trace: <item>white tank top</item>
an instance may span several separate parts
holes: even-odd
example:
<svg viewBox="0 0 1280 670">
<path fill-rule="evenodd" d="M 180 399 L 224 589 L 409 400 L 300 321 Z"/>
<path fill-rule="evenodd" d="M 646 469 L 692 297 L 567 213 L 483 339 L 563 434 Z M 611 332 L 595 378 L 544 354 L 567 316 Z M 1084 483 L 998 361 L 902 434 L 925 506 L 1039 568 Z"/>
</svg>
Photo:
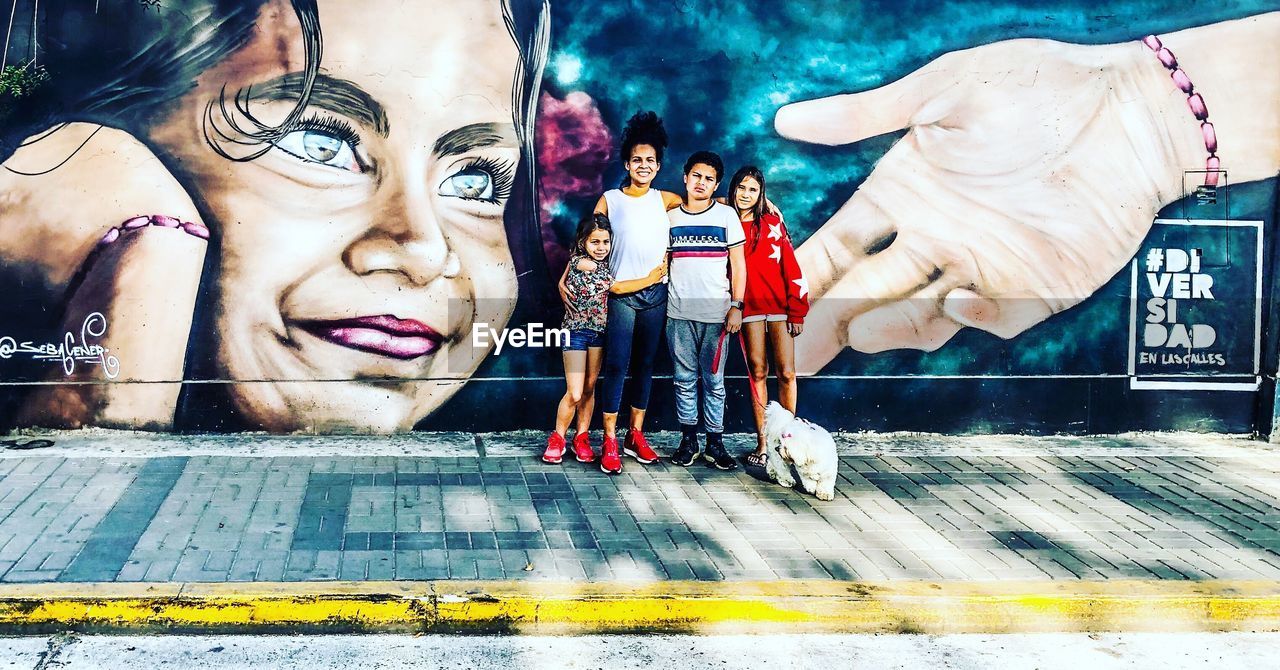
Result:
<svg viewBox="0 0 1280 670">
<path fill-rule="evenodd" d="M 617 188 L 604 193 L 609 217 L 613 230 L 611 255 L 609 265 L 616 281 L 625 281 L 645 277 L 664 260 L 668 249 L 670 224 L 661 193 L 653 188 L 640 197 L 628 196 Z"/>
</svg>

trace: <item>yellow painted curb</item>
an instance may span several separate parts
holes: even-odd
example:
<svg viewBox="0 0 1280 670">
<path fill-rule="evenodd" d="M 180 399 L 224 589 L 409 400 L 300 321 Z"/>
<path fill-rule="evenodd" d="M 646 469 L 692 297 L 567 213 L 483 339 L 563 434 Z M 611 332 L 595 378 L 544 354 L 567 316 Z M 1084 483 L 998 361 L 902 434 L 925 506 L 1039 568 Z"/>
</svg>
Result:
<svg viewBox="0 0 1280 670">
<path fill-rule="evenodd" d="M 204 632 L 257 631 L 533 632 L 546 633 L 637 632 L 818 632 L 881 633 L 1177 631 L 1280 631 L 1280 582 L 1211 581 L 1195 582 L 1129 581 L 1025 582 L 857 582 L 823 581 L 602 583 L 506 582 L 352 582 L 300 583 L 0 585 L 0 632 L 41 632 L 51 630 L 199 631 Z"/>
</svg>

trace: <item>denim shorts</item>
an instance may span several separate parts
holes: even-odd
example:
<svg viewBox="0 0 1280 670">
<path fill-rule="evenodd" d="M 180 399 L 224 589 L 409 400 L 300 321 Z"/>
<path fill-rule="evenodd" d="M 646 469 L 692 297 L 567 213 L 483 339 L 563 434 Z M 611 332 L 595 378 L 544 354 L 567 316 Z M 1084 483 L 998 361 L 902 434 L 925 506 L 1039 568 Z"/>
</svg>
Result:
<svg viewBox="0 0 1280 670">
<path fill-rule="evenodd" d="M 600 348 L 604 346 L 604 332 L 587 329 L 571 329 L 569 335 L 569 342 L 562 347 L 563 351 L 585 351 L 589 348 Z"/>
</svg>

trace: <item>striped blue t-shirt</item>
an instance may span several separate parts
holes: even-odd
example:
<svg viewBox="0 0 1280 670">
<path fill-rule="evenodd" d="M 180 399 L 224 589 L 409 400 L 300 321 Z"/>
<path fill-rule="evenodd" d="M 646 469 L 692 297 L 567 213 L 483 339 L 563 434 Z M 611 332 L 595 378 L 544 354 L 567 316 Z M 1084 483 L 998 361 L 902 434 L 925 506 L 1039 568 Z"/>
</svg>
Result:
<svg viewBox="0 0 1280 670">
<path fill-rule="evenodd" d="M 713 203 L 711 207 L 699 213 L 690 213 L 682 207 L 669 212 L 671 261 L 669 269 L 668 317 L 708 323 L 724 323 L 731 299 L 728 256 L 728 250 L 746 242 L 737 212 L 727 205 Z"/>
</svg>

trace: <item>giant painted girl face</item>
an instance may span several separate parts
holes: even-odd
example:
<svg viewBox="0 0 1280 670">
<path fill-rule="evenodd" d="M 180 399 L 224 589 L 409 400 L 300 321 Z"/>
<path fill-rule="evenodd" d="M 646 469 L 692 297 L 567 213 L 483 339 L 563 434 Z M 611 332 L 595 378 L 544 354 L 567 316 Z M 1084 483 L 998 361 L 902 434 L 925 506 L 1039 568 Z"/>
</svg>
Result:
<svg viewBox="0 0 1280 670">
<path fill-rule="evenodd" d="M 300 123 L 255 160 L 239 163 L 219 155 L 206 140 L 205 109 L 225 84 L 228 97 L 250 85 L 250 112 L 265 124 L 279 124 L 295 106 L 304 61 L 299 26 L 286 2 L 267 3 L 249 44 L 200 77 L 195 88 L 152 132 L 152 141 L 171 155 L 222 238 L 215 318 L 218 377 L 244 382 L 233 385 L 233 401 L 249 422 L 274 430 L 320 428 L 386 431 L 407 429 L 450 397 L 479 364 L 488 350 L 469 346 L 472 323 L 505 326 L 515 304 L 516 277 L 502 218 L 520 154 L 512 122 L 512 89 L 519 57 L 497 1 L 320 1 L 324 48 L 319 79 Z M 224 142 L 220 146 L 233 156 L 259 149 Z M 218 129 L 229 130 L 215 111 Z"/>
</svg>

